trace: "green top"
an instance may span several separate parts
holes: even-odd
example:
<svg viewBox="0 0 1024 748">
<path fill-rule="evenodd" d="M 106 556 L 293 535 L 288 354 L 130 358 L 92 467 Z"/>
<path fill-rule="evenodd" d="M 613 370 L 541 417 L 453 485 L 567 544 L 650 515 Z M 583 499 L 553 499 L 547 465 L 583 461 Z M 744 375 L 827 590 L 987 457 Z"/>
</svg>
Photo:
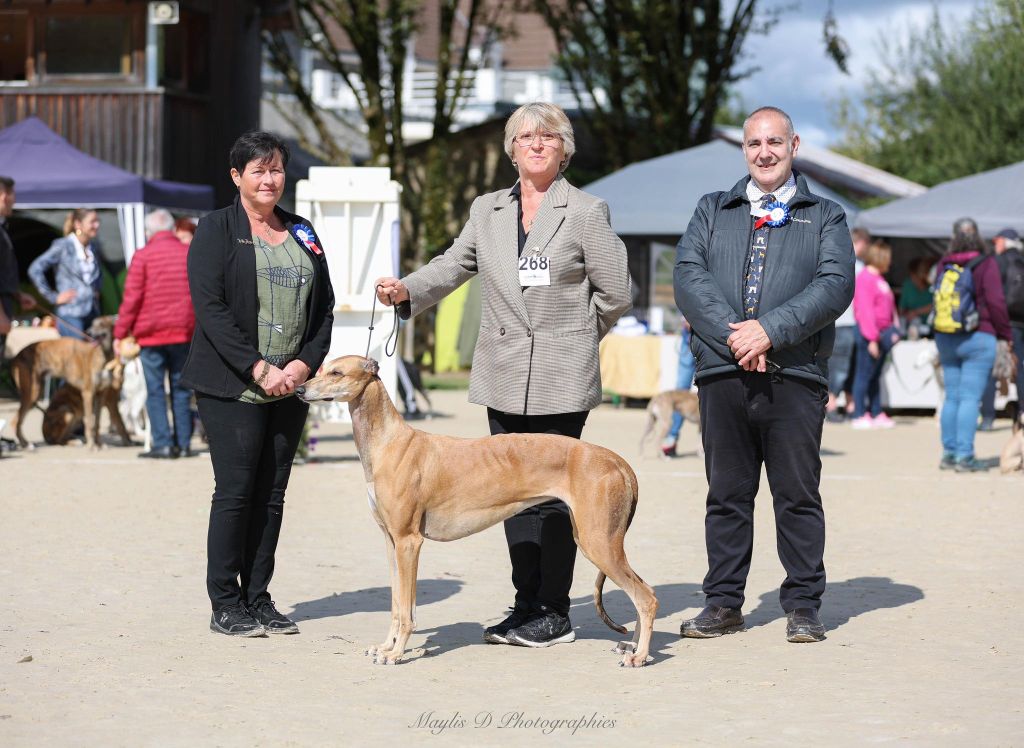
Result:
<svg viewBox="0 0 1024 748">
<path fill-rule="evenodd" d="M 922 290 L 918 288 L 911 278 L 906 278 L 902 285 L 899 300 L 899 307 L 900 311 L 915 309 L 932 304 L 933 300 L 933 295 L 929 286 Z M 924 315 L 919 315 L 919 319 L 924 320 Z"/>
<path fill-rule="evenodd" d="M 254 235 L 258 307 L 258 348 L 263 358 L 275 366 L 282 368 L 297 357 L 306 326 L 307 306 L 313 272 L 312 260 L 290 234 L 281 244 L 273 245 Z M 260 404 L 278 400 L 285 396 L 268 396 L 253 380 L 238 399 L 242 401 Z"/>
</svg>

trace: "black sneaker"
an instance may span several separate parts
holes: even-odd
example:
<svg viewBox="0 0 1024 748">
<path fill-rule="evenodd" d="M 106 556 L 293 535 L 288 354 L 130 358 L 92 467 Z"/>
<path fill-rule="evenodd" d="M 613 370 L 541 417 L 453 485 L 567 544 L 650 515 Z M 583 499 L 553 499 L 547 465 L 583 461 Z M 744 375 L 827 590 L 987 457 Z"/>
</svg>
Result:
<svg viewBox="0 0 1024 748">
<path fill-rule="evenodd" d="M 741 611 L 737 608 L 708 605 L 695 618 L 682 621 L 680 632 L 681 637 L 688 638 L 713 638 L 741 631 L 744 625 L 744 621 Z"/>
<path fill-rule="evenodd" d="M 298 634 L 299 630 L 296 624 L 276 609 L 273 601 L 269 598 L 260 598 L 250 606 L 251 614 L 266 630 L 270 634 Z"/>
<path fill-rule="evenodd" d="M 515 645 L 536 648 L 542 648 L 561 643 L 568 643 L 574 641 L 576 636 L 568 617 L 559 614 L 544 607 L 541 612 L 536 613 L 531 616 L 521 625 L 509 631 L 507 635 L 508 642 Z"/>
<path fill-rule="evenodd" d="M 818 611 L 813 608 L 799 608 L 787 613 L 787 620 L 786 637 L 789 642 L 801 643 L 819 642 L 825 639 L 825 629 L 819 618 Z"/>
<path fill-rule="evenodd" d="M 508 632 L 526 622 L 529 616 L 526 611 L 519 609 L 513 608 L 511 614 L 498 624 L 485 628 L 483 636 L 483 642 L 497 644 L 509 644 L 507 637 Z"/>
<path fill-rule="evenodd" d="M 947 470 L 954 469 L 956 465 L 956 461 L 954 453 L 944 452 L 939 465 L 940 470 Z"/>
<path fill-rule="evenodd" d="M 212 615 L 210 625 L 211 631 L 231 636 L 248 637 L 259 637 L 267 635 L 263 625 L 253 617 L 243 603 L 237 603 L 215 611 Z"/>
</svg>

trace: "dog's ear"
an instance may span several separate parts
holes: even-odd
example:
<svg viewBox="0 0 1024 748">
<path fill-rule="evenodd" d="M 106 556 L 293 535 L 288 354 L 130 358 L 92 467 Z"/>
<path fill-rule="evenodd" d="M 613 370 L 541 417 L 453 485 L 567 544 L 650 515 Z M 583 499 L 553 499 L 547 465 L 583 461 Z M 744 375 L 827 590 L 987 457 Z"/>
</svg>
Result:
<svg viewBox="0 0 1024 748">
<path fill-rule="evenodd" d="M 363 365 L 363 369 L 371 374 L 371 375 L 376 376 L 379 371 L 379 366 L 378 362 L 373 359 L 367 358 Z"/>
</svg>

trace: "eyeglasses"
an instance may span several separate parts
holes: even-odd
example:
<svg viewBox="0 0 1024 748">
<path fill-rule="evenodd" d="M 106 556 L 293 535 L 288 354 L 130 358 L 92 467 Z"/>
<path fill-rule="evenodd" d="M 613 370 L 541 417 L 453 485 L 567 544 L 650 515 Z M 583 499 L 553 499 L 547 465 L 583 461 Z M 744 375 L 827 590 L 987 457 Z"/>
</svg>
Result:
<svg viewBox="0 0 1024 748">
<path fill-rule="evenodd" d="M 548 132 L 542 132 L 538 133 L 522 133 L 514 137 L 514 141 L 521 147 L 530 147 L 539 138 L 542 145 L 548 147 L 557 145 L 561 141 L 561 137 L 556 134 Z"/>
</svg>

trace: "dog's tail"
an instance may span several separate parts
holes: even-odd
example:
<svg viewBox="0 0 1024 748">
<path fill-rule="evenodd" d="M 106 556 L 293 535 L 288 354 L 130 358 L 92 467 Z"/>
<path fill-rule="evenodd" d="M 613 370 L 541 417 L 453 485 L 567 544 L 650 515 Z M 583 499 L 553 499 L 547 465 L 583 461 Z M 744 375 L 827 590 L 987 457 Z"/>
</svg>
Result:
<svg viewBox="0 0 1024 748">
<path fill-rule="evenodd" d="M 603 604 L 603 585 L 607 578 L 604 572 L 599 570 L 595 583 L 594 599 L 597 612 L 602 621 L 611 629 L 621 634 L 625 634 L 629 631 L 623 626 L 615 622 L 608 616 Z M 624 470 L 620 467 L 623 476 L 630 487 L 632 495 L 632 499 L 629 514 L 627 518 L 625 530 L 628 531 L 635 513 L 638 501 L 638 483 L 634 473 L 628 467 Z"/>
</svg>

